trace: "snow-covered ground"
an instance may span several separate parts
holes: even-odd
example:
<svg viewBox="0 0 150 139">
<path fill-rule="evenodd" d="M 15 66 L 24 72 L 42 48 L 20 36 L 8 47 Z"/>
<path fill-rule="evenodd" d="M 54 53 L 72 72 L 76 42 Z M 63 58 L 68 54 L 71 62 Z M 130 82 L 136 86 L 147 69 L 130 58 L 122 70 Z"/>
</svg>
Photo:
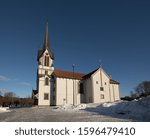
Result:
<svg viewBox="0 0 150 139">
<path fill-rule="evenodd" d="M 40 107 L 20 108 L 9 109 L 7 108 L 0 108 L 0 121 L 5 121 L 12 122 L 10 121 L 21 122 L 37 122 L 35 121 L 42 122 L 117 122 L 138 121 L 149 121 L 150 123 L 150 95 L 149 97 L 138 100 L 129 101 L 119 101 L 111 103 L 107 103 L 99 104 L 101 103 L 95 104 L 92 103 L 88 104 L 82 104 L 74 106 L 72 105 L 55 106 L 51 107 Z"/>
<path fill-rule="evenodd" d="M 140 121 L 150 121 L 150 95 L 149 97 L 143 98 L 139 100 L 127 101 L 119 101 L 111 103 L 95 104 L 82 104 L 74 106 L 72 105 L 65 105 L 58 107 L 57 108 L 58 111 L 78 111 L 82 110 L 85 111 L 94 112 L 99 115 L 105 115 L 118 118 L 130 119 Z"/>
<path fill-rule="evenodd" d="M 0 113 L 10 112 L 9 107 L 0 107 Z"/>
</svg>

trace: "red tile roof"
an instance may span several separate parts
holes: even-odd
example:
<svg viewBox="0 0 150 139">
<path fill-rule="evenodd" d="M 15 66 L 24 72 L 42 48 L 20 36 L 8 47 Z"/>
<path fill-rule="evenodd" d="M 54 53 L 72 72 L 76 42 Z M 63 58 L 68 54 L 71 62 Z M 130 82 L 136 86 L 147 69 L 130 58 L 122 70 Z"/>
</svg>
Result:
<svg viewBox="0 0 150 139">
<path fill-rule="evenodd" d="M 85 77 L 85 74 L 79 73 L 73 72 L 75 73 L 61 70 L 54 70 L 53 74 L 58 77 L 65 78 L 69 78 L 82 79 L 83 77 L 84 75 Z"/>
<path fill-rule="evenodd" d="M 89 77 L 99 69 L 97 69 L 88 74 L 79 73 L 75 72 L 74 73 L 72 72 L 60 70 L 54 70 L 53 74 L 58 77 L 63 78 L 67 78 L 74 79 L 72 78 L 76 79 L 80 79 L 78 80 L 82 79 L 91 78 Z M 114 80 L 110 79 L 110 83 L 113 84 L 120 84 L 120 83 Z"/>
</svg>

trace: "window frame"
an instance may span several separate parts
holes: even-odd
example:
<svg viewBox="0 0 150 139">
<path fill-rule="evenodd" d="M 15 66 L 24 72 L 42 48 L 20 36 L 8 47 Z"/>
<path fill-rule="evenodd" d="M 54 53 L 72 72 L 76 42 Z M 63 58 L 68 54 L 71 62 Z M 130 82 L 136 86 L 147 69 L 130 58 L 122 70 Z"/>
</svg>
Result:
<svg viewBox="0 0 150 139">
<path fill-rule="evenodd" d="M 49 66 L 49 56 L 46 55 L 45 57 L 44 66 Z"/>
<path fill-rule="evenodd" d="M 45 71 L 45 75 L 48 75 L 48 71 L 46 69 Z"/>
<path fill-rule="evenodd" d="M 100 87 L 100 91 L 104 91 L 104 87 Z"/>
<path fill-rule="evenodd" d="M 45 79 L 45 86 L 49 86 L 49 78 L 47 76 Z"/>
<path fill-rule="evenodd" d="M 49 93 L 44 93 L 44 100 L 49 100 Z"/>
</svg>

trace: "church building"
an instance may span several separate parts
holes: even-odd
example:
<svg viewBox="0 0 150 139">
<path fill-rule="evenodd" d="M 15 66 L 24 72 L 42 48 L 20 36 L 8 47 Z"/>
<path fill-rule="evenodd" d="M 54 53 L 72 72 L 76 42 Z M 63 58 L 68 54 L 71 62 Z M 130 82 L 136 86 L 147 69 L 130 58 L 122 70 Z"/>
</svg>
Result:
<svg viewBox="0 0 150 139">
<path fill-rule="evenodd" d="M 49 43 L 48 32 L 48 24 L 47 22 L 46 27 L 44 43 L 42 49 L 38 51 L 37 60 L 38 61 L 36 90 L 32 90 L 32 97 L 34 101 L 34 104 L 40 106 L 55 106 L 60 105 L 71 104 L 75 105 L 83 103 L 97 103 L 112 102 L 116 101 L 120 99 L 119 82 L 118 82 L 114 80 L 106 73 L 102 67 L 100 67 L 87 74 L 79 73 L 72 71 L 73 72 L 68 71 L 60 70 L 55 69 L 53 63 L 55 59 Z M 74 66 L 73 64 L 73 68 L 74 70 Z"/>
</svg>

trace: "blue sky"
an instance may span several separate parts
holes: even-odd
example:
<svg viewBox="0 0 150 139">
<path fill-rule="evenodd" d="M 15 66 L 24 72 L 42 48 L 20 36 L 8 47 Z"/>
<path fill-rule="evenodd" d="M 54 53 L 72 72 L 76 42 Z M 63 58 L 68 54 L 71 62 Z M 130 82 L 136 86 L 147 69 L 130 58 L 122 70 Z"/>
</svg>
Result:
<svg viewBox="0 0 150 139">
<path fill-rule="evenodd" d="M 54 60 L 55 69 L 60 69 L 72 71 L 72 64 L 76 64 L 75 72 L 88 73 L 96 69 L 99 65 L 99 59 L 101 59 L 104 70 L 115 80 L 119 81 L 121 84 L 120 88 L 122 96 L 129 95 L 129 92 L 134 89 L 137 84 L 144 80 L 150 80 L 150 63 L 149 65 L 150 56 L 150 1 L 146 0 L 126 0 L 124 1 L 118 0 L 42 0 L 1 0 L 0 3 L 0 90 L 5 91 L 13 91 L 19 96 L 23 97 L 31 95 L 31 90 L 35 88 L 37 64 L 37 52 L 43 45 L 45 26 L 46 21 L 48 20 L 49 26 L 49 36 L 52 48 L 55 55 L 55 62 Z"/>
</svg>

